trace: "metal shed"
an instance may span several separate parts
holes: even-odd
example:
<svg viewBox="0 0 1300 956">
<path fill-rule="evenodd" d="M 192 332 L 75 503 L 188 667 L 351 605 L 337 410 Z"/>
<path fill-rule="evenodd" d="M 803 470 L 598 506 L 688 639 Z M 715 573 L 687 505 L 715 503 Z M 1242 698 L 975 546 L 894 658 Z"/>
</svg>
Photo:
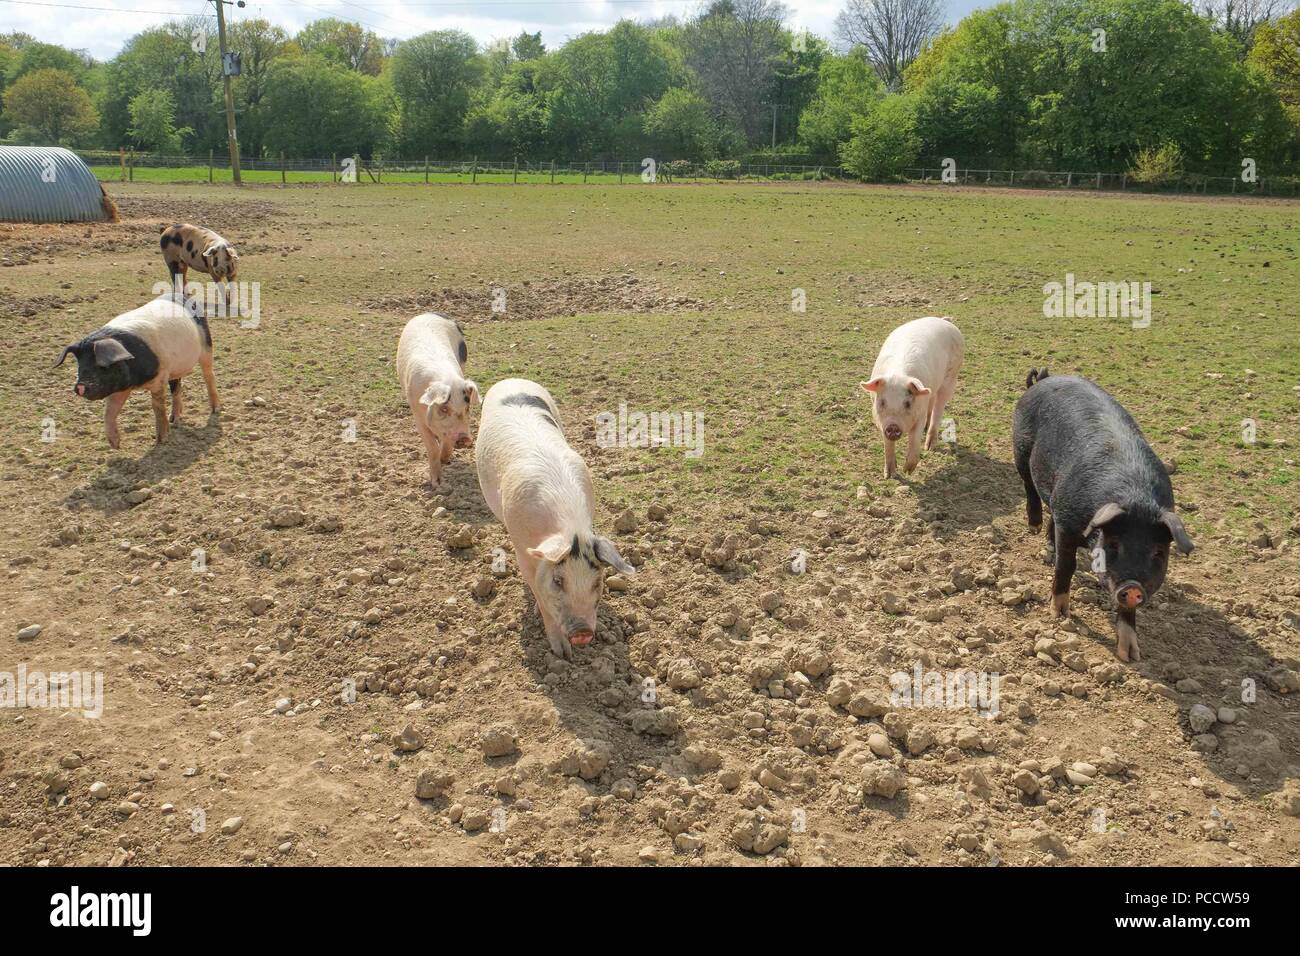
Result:
<svg viewBox="0 0 1300 956">
<path fill-rule="evenodd" d="M 37 222 L 69 222 L 112 221 L 116 219 L 116 208 L 85 163 L 70 150 L 54 147 L 22 147 L 0 146 L 0 221 Z"/>
</svg>

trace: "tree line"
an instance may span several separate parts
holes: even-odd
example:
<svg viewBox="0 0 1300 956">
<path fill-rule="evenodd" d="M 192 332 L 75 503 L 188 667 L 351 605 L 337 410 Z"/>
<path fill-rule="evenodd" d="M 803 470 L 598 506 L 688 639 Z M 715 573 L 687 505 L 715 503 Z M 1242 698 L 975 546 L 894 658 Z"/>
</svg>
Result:
<svg viewBox="0 0 1300 956">
<path fill-rule="evenodd" d="M 918 162 L 953 156 L 962 167 L 1235 170 L 1248 158 L 1262 168 L 1293 166 L 1300 157 L 1300 13 L 1279 0 L 1013 0 L 975 12 L 946 29 L 937 0 L 847 0 L 830 40 L 790 28 L 786 8 L 773 0 L 715 0 L 690 18 L 618 23 L 547 50 L 537 32 L 482 46 L 464 32 L 440 29 L 397 42 L 344 19 L 320 18 L 294 35 L 263 18 L 235 21 L 227 33 L 242 66 L 234 85 L 241 153 L 248 156 L 317 157 L 335 155 L 505 159 L 718 159 L 767 152 L 775 160 L 798 153 L 869 178 L 887 178 Z M 212 19 L 192 16 L 139 32 L 113 59 L 104 62 L 25 34 L 0 34 L 0 141 L 201 154 L 226 147 L 220 57 Z"/>
</svg>

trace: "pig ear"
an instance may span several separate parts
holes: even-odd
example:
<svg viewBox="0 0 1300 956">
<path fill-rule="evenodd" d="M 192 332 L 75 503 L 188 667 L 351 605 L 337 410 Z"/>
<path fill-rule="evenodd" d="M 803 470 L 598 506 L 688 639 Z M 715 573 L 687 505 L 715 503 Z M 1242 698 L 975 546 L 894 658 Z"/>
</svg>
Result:
<svg viewBox="0 0 1300 956">
<path fill-rule="evenodd" d="M 594 540 L 594 549 L 596 557 L 602 562 L 612 567 L 621 573 L 635 576 L 635 568 L 622 557 L 614 543 L 606 538 L 598 536 Z"/>
<path fill-rule="evenodd" d="M 1184 554 L 1190 553 L 1195 546 L 1188 536 L 1183 522 L 1173 511 L 1161 511 L 1160 522 L 1168 528 L 1179 551 Z"/>
<path fill-rule="evenodd" d="M 1082 534 L 1086 540 L 1093 532 L 1117 518 L 1125 514 L 1124 509 L 1118 504 L 1114 502 L 1108 502 L 1100 507 L 1094 515 Z"/>
<path fill-rule="evenodd" d="M 79 353 L 78 345 L 74 344 L 65 347 L 53 367 L 56 368 L 62 365 L 65 359 L 67 354 L 71 353 L 75 355 Z"/>
<path fill-rule="evenodd" d="M 422 404 L 431 407 L 442 404 L 449 399 L 451 391 L 450 386 L 444 382 L 436 382 L 429 385 L 418 401 Z"/>
<path fill-rule="evenodd" d="M 910 393 L 915 396 L 923 396 L 931 394 L 931 390 L 925 386 L 921 381 L 915 378 L 909 378 L 907 383 Z"/>
<path fill-rule="evenodd" d="M 860 382 L 860 386 L 865 392 L 875 393 L 879 391 L 884 381 L 883 377 L 878 376 L 868 381 L 864 382 Z"/>
<path fill-rule="evenodd" d="M 117 339 L 105 338 L 94 342 L 93 348 L 96 364 L 100 367 L 107 367 L 117 362 L 133 358 L 132 354 Z"/>
<path fill-rule="evenodd" d="M 471 380 L 465 380 L 465 394 L 467 407 L 471 407 L 480 401 L 479 389 L 475 382 Z"/>
<path fill-rule="evenodd" d="M 527 553 L 534 558 L 556 564 L 571 552 L 571 543 L 565 536 L 555 533 L 540 543 L 538 547 L 528 549 Z"/>
</svg>

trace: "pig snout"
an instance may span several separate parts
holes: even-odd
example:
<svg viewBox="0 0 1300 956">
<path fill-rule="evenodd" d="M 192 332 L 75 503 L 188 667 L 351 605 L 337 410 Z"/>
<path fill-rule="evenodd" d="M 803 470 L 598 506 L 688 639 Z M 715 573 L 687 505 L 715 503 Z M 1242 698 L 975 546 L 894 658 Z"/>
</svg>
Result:
<svg viewBox="0 0 1300 956">
<path fill-rule="evenodd" d="M 454 444 L 456 448 L 466 448 L 472 446 L 472 439 L 468 433 L 463 433 L 455 438 Z"/>
<path fill-rule="evenodd" d="M 591 643 L 595 635 L 594 623 L 578 619 L 566 620 L 564 631 L 569 642 L 575 646 L 585 646 Z"/>
<path fill-rule="evenodd" d="M 74 391 L 76 395 L 84 397 L 86 393 L 87 386 L 83 383 L 78 382 L 74 387 Z"/>
<path fill-rule="evenodd" d="M 885 427 L 884 432 L 886 438 L 892 441 L 895 441 L 902 437 L 902 430 L 899 425 L 891 423 Z"/>
<path fill-rule="evenodd" d="M 1115 594 L 1116 605 L 1133 611 L 1146 601 L 1146 590 L 1140 583 L 1133 581 L 1126 581 L 1117 588 Z"/>
</svg>

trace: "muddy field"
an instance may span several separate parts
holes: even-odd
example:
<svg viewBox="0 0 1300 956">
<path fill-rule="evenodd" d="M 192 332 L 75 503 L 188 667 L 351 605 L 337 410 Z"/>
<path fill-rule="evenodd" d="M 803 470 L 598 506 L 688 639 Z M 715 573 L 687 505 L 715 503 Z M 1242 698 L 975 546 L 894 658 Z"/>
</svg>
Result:
<svg viewBox="0 0 1300 956">
<path fill-rule="evenodd" d="M 27 674 L 27 707 L 0 707 L 0 864 L 254 864 L 1011 865 L 1292 864 L 1300 854 L 1300 229 L 1294 205 L 822 186 L 378 186 L 281 188 L 115 185 L 122 224 L 0 227 L 0 508 L 0 675 Z M 598 524 L 640 573 L 609 580 L 597 640 L 570 664 L 549 655 L 536 612 L 476 483 L 472 450 L 458 452 L 435 494 L 392 365 L 401 325 L 427 307 L 465 323 L 471 375 L 483 388 L 510 374 L 537 379 L 556 395 L 570 440 L 591 466 L 601 504 Z M 1125 403 L 1173 471 L 1178 505 L 1196 545 L 1139 621 L 1143 661 L 1119 663 L 1110 615 L 1081 561 L 1071 620 L 1052 619 L 1042 537 L 1029 534 L 1010 450 L 1010 415 L 1028 367 L 1092 376 Z M 73 370 L 49 368 L 63 346 L 145 300 L 164 273 L 156 237 L 173 220 L 209 224 L 240 247 L 243 280 L 260 284 L 260 323 L 213 320 L 221 416 L 209 418 L 199 377 L 187 383 L 186 421 L 157 449 L 147 398 L 126 404 L 121 451 L 108 450 L 99 405 L 72 396 Z M 950 315 L 967 337 L 966 368 L 949 410 L 956 432 L 906 482 L 881 479 L 881 448 L 858 388 L 890 328 L 924 314 Z M 1044 318 L 1042 286 L 1066 277 L 1152 282 L 1152 321 Z M 703 455 L 682 448 L 601 447 L 596 416 L 628 410 L 702 413 Z M 891 700 L 891 673 L 995 675 L 1000 696 L 986 712 Z M 102 674 L 102 715 L 39 703 L 51 674 Z"/>
</svg>

